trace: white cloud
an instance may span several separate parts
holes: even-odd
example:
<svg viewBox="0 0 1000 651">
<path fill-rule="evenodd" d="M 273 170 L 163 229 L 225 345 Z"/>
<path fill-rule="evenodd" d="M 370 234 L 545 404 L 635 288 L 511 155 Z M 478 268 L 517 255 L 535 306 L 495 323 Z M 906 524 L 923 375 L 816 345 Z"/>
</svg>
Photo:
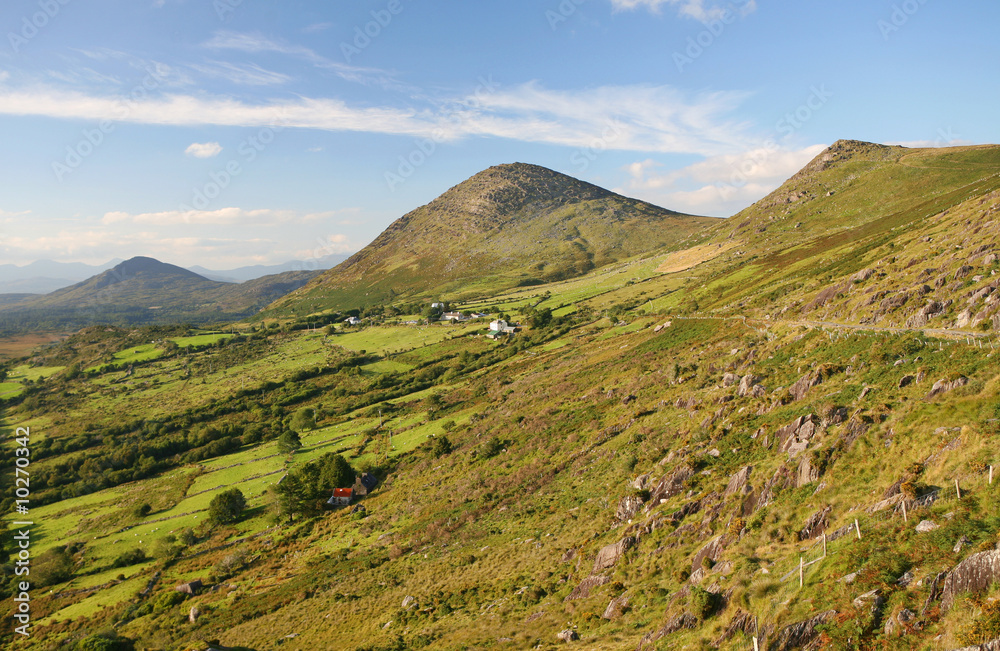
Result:
<svg viewBox="0 0 1000 651">
<path fill-rule="evenodd" d="M 185 154 L 198 158 L 210 158 L 218 155 L 223 149 L 221 145 L 217 142 L 209 142 L 205 143 L 193 143 L 185 149 Z"/>
<path fill-rule="evenodd" d="M 281 85 L 288 82 L 292 79 L 288 75 L 265 69 L 255 64 L 246 64 L 240 65 L 227 62 L 213 61 L 206 64 L 190 64 L 190 68 L 208 77 L 223 79 L 236 84 L 254 86 Z"/>
<path fill-rule="evenodd" d="M 735 12 L 741 15 L 746 15 L 756 10 L 756 0 L 746 0 L 723 3 L 709 1 L 706 7 L 706 0 L 610 0 L 615 10 L 634 10 L 640 8 L 645 8 L 654 12 L 659 12 L 662 6 L 676 6 L 680 15 L 704 22 L 721 19 L 729 12 Z"/>
<path fill-rule="evenodd" d="M 691 95 L 666 86 L 607 86 L 579 91 L 554 91 L 532 82 L 505 90 L 488 89 L 434 106 L 422 108 L 372 107 L 350 106 L 339 99 L 303 97 L 251 104 L 231 98 L 170 94 L 132 102 L 115 97 L 92 95 L 43 87 L 0 93 L 0 114 L 41 116 L 97 122 L 106 119 L 145 124 L 192 126 L 288 127 L 332 131 L 349 131 L 421 137 L 444 141 L 473 136 L 506 138 L 519 141 L 629 151 L 698 153 L 707 156 L 748 148 L 747 126 L 728 117 L 747 96 L 740 92 L 716 92 Z"/>
<path fill-rule="evenodd" d="M 798 171 L 825 149 L 827 145 L 815 145 L 797 150 L 780 149 L 772 147 L 759 147 L 739 153 L 713 156 L 678 170 L 659 172 L 660 164 L 650 159 L 636 162 L 626 167 L 630 179 L 627 186 L 617 191 L 678 211 L 719 216 L 730 216 L 770 193 Z"/>
<path fill-rule="evenodd" d="M 0 70 L 0 83 L 2 83 L 8 80 L 10 76 L 9 72 L 4 70 Z"/>
</svg>

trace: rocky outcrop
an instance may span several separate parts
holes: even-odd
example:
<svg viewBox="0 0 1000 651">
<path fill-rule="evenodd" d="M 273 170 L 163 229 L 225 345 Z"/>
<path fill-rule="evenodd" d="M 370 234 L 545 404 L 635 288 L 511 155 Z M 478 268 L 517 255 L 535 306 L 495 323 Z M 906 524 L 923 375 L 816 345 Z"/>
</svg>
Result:
<svg viewBox="0 0 1000 651">
<path fill-rule="evenodd" d="M 629 597 L 625 594 L 623 594 L 618 597 L 610 601 L 610 602 L 601 617 L 607 620 L 614 620 L 620 618 L 627 610 L 629 606 Z"/>
<path fill-rule="evenodd" d="M 759 384 L 760 377 L 751 374 L 747 374 L 740 379 L 739 386 L 737 391 L 738 397 L 744 397 L 748 396 L 755 397 L 763 397 L 767 392 L 766 388 Z"/>
<path fill-rule="evenodd" d="M 726 547 L 726 536 L 722 535 L 713 539 L 696 553 L 692 561 L 692 573 L 702 567 L 703 562 L 706 558 L 713 562 L 717 561 L 720 558 Z"/>
<path fill-rule="evenodd" d="M 822 534 L 828 526 L 829 522 L 829 515 L 832 511 L 832 507 L 828 506 L 823 509 L 815 513 L 807 519 L 802 530 L 798 534 L 799 540 L 805 540 L 814 538 Z"/>
<path fill-rule="evenodd" d="M 963 647 L 959 649 L 955 649 L 952 651 L 1000 651 L 1000 638 L 983 644 L 972 646 Z"/>
<path fill-rule="evenodd" d="M 909 630 L 916 617 L 916 613 L 906 608 L 904 608 L 897 613 L 889 617 L 886 622 L 884 629 L 884 634 L 888 637 L 905 635 Z"/>
<path fill-rule="evenodd" d="M 557 639 L 567 643 L 578 640 L 579 636 L 575 630 L 569 629 L 565 629 L 556 634 Z"/>
<path fill-rule="evenodd" d="M 739 471 L 731 476 L 730 480 L 724 493 L 725 497 L 736 494 L 743 495 L 749 494 L 752 490 L 749 484 L 749 478 L 752 471 L 752 466 L 746 466 Z"/>
<path fill-rule="evenodd" d="M 779 443 L 779 451 L 789 453 L 789 459 L 793 459 L 806 449 L 817 430 L 817 425 L 814 415 L 810 414 L 798 418 L 790 424 L 783 427 L 775 433 Z"/>
<path fill-rule="evenodd" d="M 636 539 L 630 536 L 626 536 L 617 542 L 603 547 L 598 553 L 594 565 L 592 573 L 595 574 L 600 571 L 614 566 L 623 554 L 636 543 Z"/>
<path fill-rule="evenodd" d="M 611 579 L 604 575 L 593 575 L 584 579 L 564 600 L 566 602 L 589 597 L 592 590 L 608 583 Z"/>
<path fill-rule="evenodd" d="M 626 522 L 632 519 L 638 511 L 642 508 L 643 502 L 639 496 L 633 495 L 628 495 L 621 498 L 618 503 L 616 510 L 616 518 L 622 522 Z"/>
<path fill-rule="evenodd" d="M 941 379 L 935 382 L 931 390 L 927 396 L 928 399 L 944 393 L 949 392 L 957 388 L 967 385 L 969 381 L 965 376 L 960 376 L 952 379 Z"/>
<path fill-rule="evenodd" d="M 991 550 L 972 555 L 967 558 L 949 572 L 944 581 L 941 594 L 942 610 L 948 610 L 953 604 L 957 596 L 963 592 L 982 593 L 988 590 L 992 584 L 1000 580 L 1000 550 Z"/>
<path fill-rule="evenodd" d="M 661 500 L 666 500 L 681 493 L 685 490 L 684 486 L 684 482 L 694 476 L 695 472 L 690 466 L 685 465 L 678 468 L 671 474 L 661 479 L 652 492 L 650 501 L 647 506 L 647 510 L 659 504 Z"/>
<path fill-rule="evenodd" d="M 810 619 L 787 626 L 780 631 L 775 642 L 768 648 L 772 651 L 791 651 L 795 649 L 800 649 L 814 640 L 818 635 L 816 628 L 836 615 L 836 610 L 829 610 Z"/>
<path fill-rule="evenodd" d="M 800 458 L 796 473 L 794 486 L 799 488 L 817 480 L 820 475 L 819 469 L 813 465 L 810 457 L 805 455 Z"/>
</svg>

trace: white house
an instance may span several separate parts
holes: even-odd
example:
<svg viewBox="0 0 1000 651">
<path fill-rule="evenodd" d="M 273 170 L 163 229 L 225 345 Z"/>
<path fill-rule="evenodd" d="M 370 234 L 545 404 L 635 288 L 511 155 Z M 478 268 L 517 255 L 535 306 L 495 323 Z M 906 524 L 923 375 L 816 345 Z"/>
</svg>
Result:
<svg viewBox="0 0 1000 651">
<path fill-rule="evenodd" d="M 362 322 L 360 321 L 362 320 L 357 317 L 351 316 L 343 321 L 349 325 L 357 325 Z"/>
<path fill-rule="evenodd" d="M 510 324 L 505 320 L 499 319 L 490 322 L 490 330 L 512 335 L 516 330 L 516 326 Z"/>
</svg>

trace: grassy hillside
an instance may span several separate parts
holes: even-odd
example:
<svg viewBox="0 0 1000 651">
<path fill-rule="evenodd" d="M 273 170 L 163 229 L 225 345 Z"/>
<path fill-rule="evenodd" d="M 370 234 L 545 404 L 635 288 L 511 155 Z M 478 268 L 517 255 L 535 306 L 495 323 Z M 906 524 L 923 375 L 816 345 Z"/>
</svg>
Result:
<svg viewBox="0 0 1000 651">
<path fill-rule="evenodd" d="M 7 453 L 13 457 L 15 427 L 31 427 L 34 635 L 16 643 L 27 649 L 65 648 L 111 629 L 146 649 L 207 649 L 211 641 L 254 649 L 450 649 L 563 648 L 560 632 L 580 638 L 568 646 L 605 649 L 752 649 L 752 636 L 765 649 L 954 649 L 1000 637 L 1000 576 L 993 567 L 1000 530 L 1000 477 L 990 481 L 999 456 L 997 340 L 990 318 L 961 327 L 946 319 L 907 326 L 896 311 L 863 323 L 879 308 L 858 299 L 904 286 L 926 263 L 904 264 L 920 255 L 949 275 L 992 236 L 991 148 L 924 152 L 841 142 L 789 182 L 827 202 L 821 214 L 806 203 L 789 208 L 788 226 L 737 230 L 729 221 L 682 251 L 661 250 L 545 285 L 496 289 L 456 307 L 505 314 L 525 328 L 505 341 L 486 340 L 486 321 L 413 326 L 404 305 L 369 311 L 360 327 L 315 326 L 305 317 L 209 333 L 180 328 L 90 328 L 34 356 L 9 362 L 2 428 Z M 378 487 L 353 507 L 318 512 L 283 501 L 281 487 L 332 461 L 331 453 L 379 479 Z M 988 266 L 932 288 L 933 301 L 965 305 L 995 278 Z M 232 488 L 244 494 L 247 508 L 234 521 L 210 522 L 212 500 Z M 869 267 L 877 270 L 821 305 L 806 307 L 823 288 Z M 774 195 L 737 218 L 768 220 Z M 172 587 L 199 578 L 206 590 L 186 597 Z M 922 170 L 901 189 L 888 182 L 905 168 Z M 828 197 L 818 190 L 836 177 L 846 184 Z M 289 431 L 297 431 L 302 447 L 288 448 Z M 1 482 L 13 486 L 13 469 L 6 467 Z M 989 310 L 988 291 L 975 304 Z"/>
<path fill-rule="evenodd" d="M 684 215 L 631 199 L 538 166 L 517 164 L 495 166 L 448 190 L 434 201 L 399 218 L 366 248 L 300 290 L 273 305 L 274 314 L 303 314 L 324 309 L 360 308 L 410 296 L 459 298 L 490 293 L 499 288 L 537 284 L 577 276 L 604 265 L 678 243 L 718 220 Z"/>
</svg>

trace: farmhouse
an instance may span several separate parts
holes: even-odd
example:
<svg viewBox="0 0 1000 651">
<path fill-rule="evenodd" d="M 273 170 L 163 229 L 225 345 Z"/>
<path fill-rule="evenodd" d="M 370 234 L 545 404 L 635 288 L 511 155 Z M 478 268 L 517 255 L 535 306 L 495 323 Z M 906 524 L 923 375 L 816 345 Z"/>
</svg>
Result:
<svg viewBox="0 0 1000 651">
<path fill-rule="evenodd" d="M 470 317 L 464 315 L 460 312 L 445 312 L 441 318 L 448 321 L 459 322 L 469 320 Z"/>
<path fill-rule="evenodd" d="M 360 324 L 361 320 L 357 317 L 351 316 L 344 320 L 344 323 L 346 323 L 349 325 L 356 325 Z"/>
<path fill-rule="evenodd" d="M 369 473 L 361 473 L 357 478 L 355 483 L 351 490 L 353 491 L 353 496 L 358 497 L 362 497 L 368 495 L 376 486 L 378 482 L 377 478 L 373 475 Z"/>
<path fill-rule="evenodd" d="M 338 488 L 333 491 L 332 496 L 328 499 L 327 504 L 331 506 L 346 506 L 351 503 L 353 496 L 353 488 Z"/>
</svg>

